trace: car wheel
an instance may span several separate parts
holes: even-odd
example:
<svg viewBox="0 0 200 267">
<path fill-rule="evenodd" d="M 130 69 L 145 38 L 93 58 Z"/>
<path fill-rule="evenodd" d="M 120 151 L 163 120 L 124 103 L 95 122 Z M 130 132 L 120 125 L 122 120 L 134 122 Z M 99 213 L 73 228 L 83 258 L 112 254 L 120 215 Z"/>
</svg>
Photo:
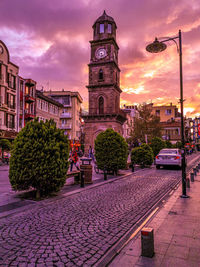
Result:
<svg viewBox="0 0 200 267">
<path fill-rule="evenodd" d="M 156 169 L 160 169 L 160 165 L 156 165 Z"/>
</svg>

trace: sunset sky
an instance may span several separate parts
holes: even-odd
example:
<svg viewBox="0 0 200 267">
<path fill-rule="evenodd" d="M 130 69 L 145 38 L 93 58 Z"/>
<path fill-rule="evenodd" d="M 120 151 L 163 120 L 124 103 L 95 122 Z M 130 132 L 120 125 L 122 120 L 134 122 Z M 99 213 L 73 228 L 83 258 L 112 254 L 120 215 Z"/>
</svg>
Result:
<svg viewBox="0 0 200 267">
<path fill-rule="evenodd" d="M 88 84 L 88 66 L 90 55 L 90 47 L 89 40 L 92 40 L 93 34 L 92 26 L 96 19 L 103 14 L 104 8 L 109 16 L 113 17 L 117 25 L 117 42 L 120 48 L 119 53 L 119 66 L 121 70 L 121 88 L 123 92 L 121 96 L 121 105 L 148 102 L 152 102 L 156 104 L 178 104 L 180 96 L 179 77 L 179 56 L 174 42 L 168 43 L 168 47 L 164 52 L 157 54 L 146 53 L 145 46 L 157 37 L 170 37 L 178 35 L 178 29 L 182 30 L 183 47 L 184 107 L 188 117 L 200 116 L 200 0 L 92 0 L 0 0 L 0 38 L 6 45 L 10 53 L 11 61 L 20 67 L 20 75 L 25 78 L 31 78 L 37 81 L 37 88 L 57 90 L 62 89 L 73 91 L 79 91 L 84 100 L 84 107 L 87 107 L 88 92 L 85 86 Z"/>
</svg>

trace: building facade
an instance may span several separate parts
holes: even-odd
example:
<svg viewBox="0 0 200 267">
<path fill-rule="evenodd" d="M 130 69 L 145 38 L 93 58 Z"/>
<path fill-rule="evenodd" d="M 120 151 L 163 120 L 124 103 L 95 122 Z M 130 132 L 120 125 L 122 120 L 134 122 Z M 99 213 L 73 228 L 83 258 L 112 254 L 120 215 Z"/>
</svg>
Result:
<svg viewBox="0 0 200 267">
<path fill-rule="evenodd" d="M 68 135 L 69 139 L 72 140 L 79 140 L 81 134 L 80 130 L 81 122 L 81 108 L 82 98 L 78 92 L 67 91 L 61 90 L 63 91 L 44 91 L 43 94 L 50 97 L 56 101 L 63 105 L 62 112 L 61 110 L 60 117 L 60 128 L 64 130 L 66 135 Z"/>
<path fill-rule="evenodd" d="M 5 44 L 1 41 L 0 42 L 0 138 L 13 139 L 16 137 L 17 133 L 17 95 L 18 81 L 18 77 L 19 67 L 14 64 L 10 61 L 10 57 L 9 52 Z"/>
<path fill-rule="evenodd" d="M 19 121 L 18 126 L 18 130 L 21 130 L 26 124 L 28 122 L 36 117 L 36 83 L 34 80 L 30 79 L 25 79 L 21 77 L 19 77 L 19 79 L 18 86 L 19 84 L 18 93 L 18 100 L 19 98 L 17 109 L 17 114 L 20 114 L 17 116 Z"/>
<path fill-rule="evenodd" d="M 103 15 L 96 20 L 93 26 L 93 40 L 90 41 L 91 47 L 91 53 L 89 67 L 89 83 L 87 87 L 89 95 L 89 114 L 84 117 L 85 124 L 84 128 L 85 136 L 85 150 L 87 151 L 90 145 L 94 148 L 94 141 L 97 135 L 108 128 L 112 128 L 123 136 L 123 124 L 126 119 L 126 115 L 120 108 L 120 96 L 121 92 L 120 85 L 120 70 L 118 64 L 118 52 L 119 48 L 116 41 L 116 31 L 117 27 L 113 18 L 107 15 L 105 11 L 104 11 Z"/>
<path fill-rule="evenodd" d="M 138 106 L 132 105 L 124 105 L 123 110 L 126 114 L 126 119 L 127 119 L 123 125 L 123 137 L 126 139 L 130 137 L 131 137 L 131 134 L 134 130 L 134 126 L 136 118 L 137 119 L 139 119 L 139 113 L 137 107 Z"/>
<path fill-rule="evenodd" d="M 175 121 L 179 121 L 180 119 L 180 114 L 176 105 L 172 105 L 172 103 L 169 105 L 157 106 L 153 106 L 153 104 L 150 104 L 152 109 L 152 114 L 157 116 L 160 117 L 160 122 Z"/>
<path fill-rule="evenodd" d="M 53 119 L 56 124 L 57 128 L 60 128 L 60 115 L 63 108 L 63 105 L 49 97 L 44 95 L 42 91 L 36 90 L 36 117 L 38 117 L 40 122 L 40 120 L 43 120 L 44 122 L 47 120 Z"/>
</svg>

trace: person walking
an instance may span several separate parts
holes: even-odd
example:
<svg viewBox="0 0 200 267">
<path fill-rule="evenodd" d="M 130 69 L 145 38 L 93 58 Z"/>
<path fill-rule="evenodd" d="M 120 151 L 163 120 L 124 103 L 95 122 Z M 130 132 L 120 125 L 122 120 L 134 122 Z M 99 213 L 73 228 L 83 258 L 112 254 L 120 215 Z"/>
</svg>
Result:
<svg viewBox="0 0 200 267">
<path fill-rule="evenodd" d="M 79 169 L 79 167 L 77 165 L 78 160 L 78 156 L 76 150 L 74 149 L 70 154 L 70 170 L 72 173 L 73 167 L 74 164 L 76 168 L 78 171 Z"/>
<path fill-rule="evenodd" d="M 90 144 L 89 151 L 89 157 L 92 158 L 93 162 L 94 160 L 94 156 L 92 146 Z"/>
</svg>

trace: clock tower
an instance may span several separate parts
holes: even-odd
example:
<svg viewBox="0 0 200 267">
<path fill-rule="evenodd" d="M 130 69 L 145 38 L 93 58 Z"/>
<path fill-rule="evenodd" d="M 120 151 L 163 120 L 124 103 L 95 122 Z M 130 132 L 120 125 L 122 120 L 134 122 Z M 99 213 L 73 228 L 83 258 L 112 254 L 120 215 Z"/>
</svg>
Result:
<svg viewBox="0 0 200 267">
<path fill-rule="evenodd" d="M 122 135 L 122 126 L 126 119 L 125 113 L 120 108 L 120 93 L 122 92 L 120 88 L 120 70 L 118 64 L 118 52 L 119 48 L 116 41 L 116 31 L 117 27 L 113 18 L 107 15 L 105 11 L 104 11 L 103 15 L 96 20 L 93 26 L 93 40 L 90 41 L 91 47 L 90 63 L 88 64 L 89 68 L 89 84 L 87 85 L 89 96 L 89 114 L 84 117 L 85 125 L 84 129 L 86 150 L 87 151 L 90 144 L 94 149 L 94 141 L 99 133 L 106 130 L 108 128 L 112 128 Z"/>
</svg>

